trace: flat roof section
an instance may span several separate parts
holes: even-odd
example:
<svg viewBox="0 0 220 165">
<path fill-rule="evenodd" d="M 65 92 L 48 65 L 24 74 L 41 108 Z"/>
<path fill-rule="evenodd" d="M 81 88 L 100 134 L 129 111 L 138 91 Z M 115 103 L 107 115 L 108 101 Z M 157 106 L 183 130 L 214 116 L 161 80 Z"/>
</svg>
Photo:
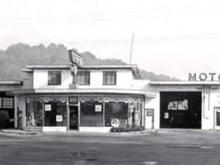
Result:
<svg viewBox="0 0 220 165">
<path fill-rule="evenodd" d="M 0 81 L 0 85 L 22 85 L 22 81 Z"/>
<path fill-rule="evenodd" d="M 220 82 L 214 81 L 150 81 L 149 84 L 152 85 L 160 85 L 158 86 L 166 85 L 170 86 L 175 85 L 185 85 L 189 86 L 193 85 L 193 86 L 197 85 L 201 86 L 202 85 L 206 85 L 213 86 L 211 85 L 216 86 L 220 86 Z"/>
<path fill-rule="evenodd" d="M 87 69 L 131 69 L 138 66 L 135 65 L 85 65 L 78 68 Z M 71 65 L 70 64 L 68 65 L 29 65 L 25 67 L 28 69 L 69 69 Z"/>
</svg>

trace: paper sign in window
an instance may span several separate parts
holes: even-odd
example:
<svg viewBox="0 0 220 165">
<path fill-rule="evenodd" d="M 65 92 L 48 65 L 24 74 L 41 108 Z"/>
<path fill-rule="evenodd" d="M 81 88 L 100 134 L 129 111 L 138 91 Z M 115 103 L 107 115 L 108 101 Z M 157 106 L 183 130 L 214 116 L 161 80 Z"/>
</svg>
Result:
<svg viewBox="0 0 220 165">
<path fill-rule="evenodd" d="M 56 115 L 56 121 L 58 122 L 62 122 L 63 120 L 63 116 L 61 115 Z"/>
<path fill-rule="evenodd" d="M 45 104 L 45 111 L 51 111 L 51 104 Z"/>
<path fill-rule="evenodd" d="M 100 105 L 95 105 L 95 112 L 102 112 L 102 106 Z"/>
</svg>

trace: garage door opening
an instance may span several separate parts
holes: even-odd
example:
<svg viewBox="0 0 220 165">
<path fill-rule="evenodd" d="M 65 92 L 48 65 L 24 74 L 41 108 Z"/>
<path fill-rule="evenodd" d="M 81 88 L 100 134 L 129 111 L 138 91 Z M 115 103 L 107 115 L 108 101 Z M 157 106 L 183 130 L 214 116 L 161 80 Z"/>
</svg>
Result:
<svg viewBox="0 0 220 165">
<path fill-rule="evenodd" d="M 196 129 L 200 129 L 201 127 L 201 92 L 161 92 L 160 95 L 160 128 L 183 128 Z"/>
</svg>

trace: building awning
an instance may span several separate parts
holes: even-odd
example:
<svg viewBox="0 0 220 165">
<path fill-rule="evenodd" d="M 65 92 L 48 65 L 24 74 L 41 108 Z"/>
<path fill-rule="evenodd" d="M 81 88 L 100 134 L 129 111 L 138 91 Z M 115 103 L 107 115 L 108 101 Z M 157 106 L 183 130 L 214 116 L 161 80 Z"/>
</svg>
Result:
<svg viewBox="0 0 220 165">
<path fill-rule="evenodd" d="M 155 93 L 144 90 L 128 89 L 130 90 L 120 89 L 96 89 L 92 88 L 94 89 L 25 89 L 10 91 L 14 94 L 21 95 L 41 94 L 77 94 L 118 94 L 135 95 L 141 95 L 147 97 L 152 98 L 156 96 Z"/>
<path fill-rule="evenodd" d="M 0 85 L 11 85 L 9 86 L 14 85 L 22 85 L 22 81 L 0 81 Z"/>
</svg>

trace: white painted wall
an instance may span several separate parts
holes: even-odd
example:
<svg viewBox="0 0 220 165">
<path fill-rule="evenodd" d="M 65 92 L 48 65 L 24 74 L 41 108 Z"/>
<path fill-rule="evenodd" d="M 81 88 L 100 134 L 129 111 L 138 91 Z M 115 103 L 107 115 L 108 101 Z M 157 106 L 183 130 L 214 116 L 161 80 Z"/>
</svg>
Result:
<svg viewBox="0 0 220 165">
<path fill-rule="evenodd" d="M 90 73 L 90 85 L 78 85 L 78 88 L 112 88 L 129 89 L 132 87 L 133 81 L 133 75 L 131 70 L 125 69 L 121 69 L 119 70 L 115 70 L 117 75 L 116 85 L 103 85 L 103 70 L 91 70 Z M 48 85 L 48 70 L 45 70 L 41 69 L 39 70 L 34 70 L 34 81 L 33 83 L 34 89 L 68 89 L 69 87 L 69 83 L 70 85 L 72 81 L 72 77 L 71 74 L 69 70 L 62 70 L 62 78 L 61 85 Z M 109 71 L 114 71 L 114 69 L 113 69 Z"/>
<path fill-rule="evenodd" d="M 215 109 L 216 107 L 220 107 L 220 89 L 210 89 L 210 94 L 208 88 L 207 90 L 203 92 L 205 93 L 203 97 L 204 101 L 204 107 L 205 109 L 203 113 L 203 129 L 215 129 Z"/>
<path fill-rule="evenodd" d="M 145 101 L 145 109 L 154 109 L 154 129 L 159 129 L 160 127 L 160 92 L 164 91 L 171 92 L 188 91 L 203 91 L 195 86 L 177 86 L 173 85 L 171 86 L 145 86 L 147 87 L 149 91 L 155 92 L 156 96 L 153 98 L 146 98 Z M 202 129 L 206 129 L 210 127 L 210 122 L 209 119 L 207 124 L 207 121 L 207 119 L 206 121 L 202 115 Z M 145 127 L 148 128 L 148 126 L 152 124 L 153 123 L 148 123 L 152 121 L 151 120 L 147 120 L 145 123 Z M 202 114 L 204 110 L 202 107 Z"/>
<path fill-rule="evenodd" d="M 71 75 L 69 70 L 62 70 L 61 73 L 61 83 L 63 84 L 59 85 L 48 85 L 48 70 L 41 69 L 39 70 L 34 70 L 34 78 L 33 85 L 34 89 L 45 89 L 43 88 L 52 89 L 58 89 L 69 88 L 69 85 L 72 81 Z"/>
</svg>

